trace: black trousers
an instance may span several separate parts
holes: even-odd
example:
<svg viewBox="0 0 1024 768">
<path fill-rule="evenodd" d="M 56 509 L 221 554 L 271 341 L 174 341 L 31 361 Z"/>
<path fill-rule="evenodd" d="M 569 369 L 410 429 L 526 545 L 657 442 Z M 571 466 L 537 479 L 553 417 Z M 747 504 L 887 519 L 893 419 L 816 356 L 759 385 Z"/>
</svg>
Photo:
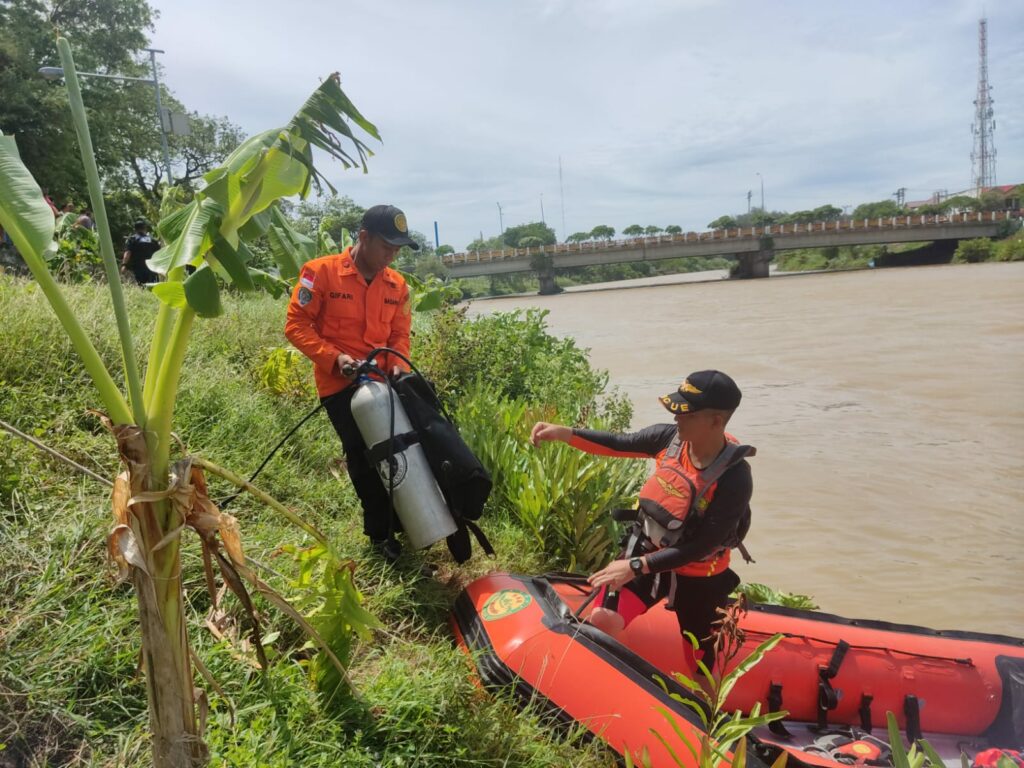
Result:
<svg viewBox="0 0 1024 768">
<path fill-rule="evenodd" d="M 722 617 L 718 614 L 718 608 L 724 608 L 730 595 L 740 583 L 740 577 L 729 568 L 721 573 L 708 577 L 689 577 L 675 574 L 676 582 L 675 604 L 672 608 L 676 614 L 681 633 L 690 632 L 698 639 L 700 649 L 703 653 L 703 661 L 709 669 L 713 669 L 715 664 L 714 649 L 714 640 L 711 636 L 713 623 Z"/>
<path fill-rule="evenodd" d="M 337 394 L 321 399 L 330 420 L 341 441 L 346 460 L 348 474 L 361 504 L 363 512 L 363 531 L 373 541 L 383 541 L 400 528 L 396 517 L 391 517 L 391 506 L 387 491 L 375 467 L 371 466 L 366 457 L 366 445 L 351 413 L 351 401 L 357 387 L 351 386 Z"/>
</svg>

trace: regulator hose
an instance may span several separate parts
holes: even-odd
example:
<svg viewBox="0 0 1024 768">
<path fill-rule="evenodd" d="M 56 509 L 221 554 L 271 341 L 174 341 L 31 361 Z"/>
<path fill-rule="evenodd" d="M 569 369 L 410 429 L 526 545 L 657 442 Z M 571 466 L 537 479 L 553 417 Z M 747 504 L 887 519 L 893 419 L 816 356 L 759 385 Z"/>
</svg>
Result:
<svg viewBox="0 0 1024 768">
<path fill-rule="evenodd" d="M 391 415 L 389 445 L 389 454 L 393 453 L 391 442 L 394 437 L 394 392 L 387 374 L 374 364 L 374 359 L 382 353 L 392 354 L 407 364 L 417 376 L 426 381 L 422 374 L 405 355 L 389 347 L 379 347 L 371 350 L 366 359 L 345 366 L 341 371 L 348 376 L 354 376 L 355 380 L 370 373 L 379 375 L 387 385 L 390 397 Z M 268 454 L 259 466 L 247 480 L 250 484 L 254 481 L 280 449 L 305 423 L 330 402 L 349 388 L 345 389 L 326 398 L 321 402 L 290 429 Z M 389 460 L 389 497 L 392 507 L 389 522 L 389 539 L 393 532 L 393 520 L 394 516 L 393 501 L 393 465 Z M 239 489 L 218 504 L 219 508 L 223 511 L 241 494 L 243 489 Z"/>
</svg>

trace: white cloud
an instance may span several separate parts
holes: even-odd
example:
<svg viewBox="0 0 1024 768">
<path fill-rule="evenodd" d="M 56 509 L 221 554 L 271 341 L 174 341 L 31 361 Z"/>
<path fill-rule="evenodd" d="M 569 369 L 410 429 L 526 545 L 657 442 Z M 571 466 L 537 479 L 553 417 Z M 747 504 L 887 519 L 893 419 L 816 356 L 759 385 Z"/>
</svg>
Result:
<svg viewBox="0 0 1024 768">
<path fill-rule="evenodd" d="M 977 61 L 977 4 L 963 0 L 854 3 L 648 0 L 388 1 L 360 5 L 303 0 L 288 3 L 154 0 L 161 12 L 153 42 L 164 49 L 165 80 L 191 109 L 227 115 L 250 133 L 286 120 L 324 74 L 340 71 L 346 92 L 383 134 L 367 175 L 328 169 L 339 189 L 366 206 L 385 199 L 405 208 L 412 226 L 431 236 L 436 219 L 443 240 L 460 248 L 477 236 L 497 234 L 499 201 L 506 226 L 540 218 L 542 196 L 546 220 L 562 235 L 606 222 L 620 230 L 631 223 L 677 224 L 697 230 L 719 214 L 744 211 L 749 188 L 758 204 L 760 171 L 768 207 L 793 210 L 830 202 L 840 205 L 884 198 L 902 185 L 911 198 L 968 185 Z M 1013 0 L 988 0 L 989 66 L 997 120 L 998 177 L 1001 182 L 1024 181 L 1024 54 L 1018 45 L 1024 31 L 1024 5 Z M 564 202 L 559 195 L 558 158 L 562 157 Z"/>
</svg>

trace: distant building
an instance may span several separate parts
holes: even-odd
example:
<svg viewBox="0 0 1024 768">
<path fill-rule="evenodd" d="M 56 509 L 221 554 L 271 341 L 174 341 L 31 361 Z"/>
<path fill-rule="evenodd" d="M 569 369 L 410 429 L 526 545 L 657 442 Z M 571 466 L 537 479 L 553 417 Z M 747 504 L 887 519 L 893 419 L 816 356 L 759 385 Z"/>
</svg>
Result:
<svg viewBox="0 0 1024 768">
<path fill-rule="evenodd" d="M 904 207 L 910 211 L 914 211 L 925 206 L 939 205 L 949 198 L 965 196 L 975 198 L 976 189 L 972 188 L 950 194 L 943 190 L 937 191 L 930 197 L 926 199 L 907 202 Z M 1005 203 L 1005 210 L 1020 210 L 1022 206 L 1022 200 L 1019 190 L 1022 184 L 1010 184 L 982 188 L 981 194 L 996 191 L 1003 196 Z M 958 207 L 950 209 L 949 213 L 958 213 L 966 211 L 966 208 Z"/>
</svg>

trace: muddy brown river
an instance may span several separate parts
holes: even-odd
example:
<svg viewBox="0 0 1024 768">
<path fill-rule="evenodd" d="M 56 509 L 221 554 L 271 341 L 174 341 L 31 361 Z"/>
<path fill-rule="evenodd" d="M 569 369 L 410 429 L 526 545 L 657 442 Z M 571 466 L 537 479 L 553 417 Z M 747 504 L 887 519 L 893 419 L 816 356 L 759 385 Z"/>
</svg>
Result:
<svg viewBox="0 0 1024 768">
<path fill-rule="evenodd" d="M 688 372 L 708 368 L 723 369 L 735 378 L 745 394 L 729 430 L 759 450 L 751 462 L 754 473 L 754 523 L 746 542 L 757 563 L 735 565 L 743 579 L 813 596 L 824 611 L 850 616 L 1024 636 L 1024 263 L 943 266 L 787 276 L 740 282 L 679 276 L 654 284 L 622 283 L 546 297 L 532 296 L 474 301 L 473 314 L 539 306 L 550 311 L 547 321 L 553 334 L 573 337 L 634 403 L 634 428 L 668 419 L 656 398 L 674 389 Z"/>
</svg>

